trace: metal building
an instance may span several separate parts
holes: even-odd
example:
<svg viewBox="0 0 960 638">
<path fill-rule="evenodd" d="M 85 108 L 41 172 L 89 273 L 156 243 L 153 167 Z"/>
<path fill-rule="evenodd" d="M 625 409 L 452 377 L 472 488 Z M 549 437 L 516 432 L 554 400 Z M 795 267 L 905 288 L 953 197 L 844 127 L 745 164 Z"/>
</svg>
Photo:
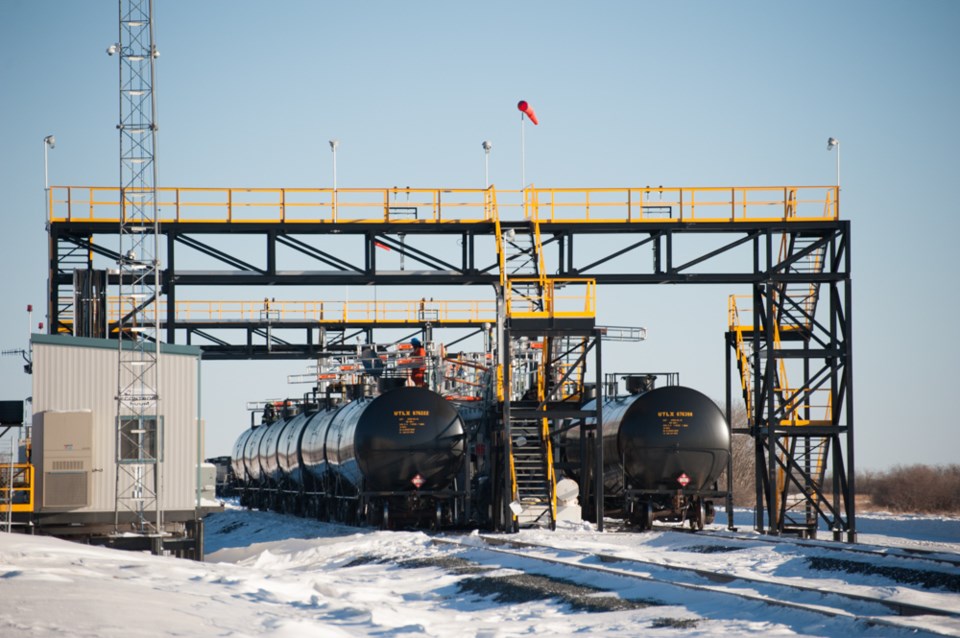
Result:
<svg viewBox="0 0 960 638">
<path fill-rule="evenodd" d="M 155 459 L 163 488 L 159 505 L 163 518 L 163 533 L 150 538 L 124 534 L 134 523 L 133 514 L 115 509 L 117 491 L 124 492 L 131 477 L 120 471 L 118 484 L 118 462 L 143 463 L 143 459 L 125 459 L 128 452 L 118 434 L 115 397 L 118 371 L 117 344 L 115 340 L 33 334 L 33 429 L 31 459 L 36 475 L 35 504 L 27 522 L 43 533 L 86 536 L 92 542 L 127 547 L 138 542 L 155 551 L 163 548 L 185 556 L 202 557 L 202 508 L 199 467 L 202 457 L 202 429 L 199 417 L 200 349 L 192 346 L 161 344 L 160 355 L 164 397 L 157 407 L 155 420 L 138 433 L 144 443 L 136 448 L 138 455 L 145 450 Z"/>
</svg>

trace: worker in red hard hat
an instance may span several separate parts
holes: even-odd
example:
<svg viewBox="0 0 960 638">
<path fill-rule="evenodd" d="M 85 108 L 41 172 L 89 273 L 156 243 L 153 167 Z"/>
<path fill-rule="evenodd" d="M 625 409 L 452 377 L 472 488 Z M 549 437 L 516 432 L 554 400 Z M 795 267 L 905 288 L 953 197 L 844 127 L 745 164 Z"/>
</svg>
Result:
<svg viewBox="0 0 960 638">
<path fill-rule="evenodd" d="M 425 384 L 425 379 L 426 351 L 418 338 L 413 338 L 411 341 L 412 351 L 411 355 L 414 360 L 413 366 L 411 372 L 411 380 L 416 387 L 423 387 Z"/>
</svg>

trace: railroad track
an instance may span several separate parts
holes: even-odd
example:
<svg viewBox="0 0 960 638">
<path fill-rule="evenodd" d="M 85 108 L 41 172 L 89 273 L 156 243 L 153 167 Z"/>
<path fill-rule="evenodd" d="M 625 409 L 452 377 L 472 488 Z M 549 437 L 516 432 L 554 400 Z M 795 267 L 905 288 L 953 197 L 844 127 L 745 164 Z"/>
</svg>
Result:
<svg viewBox="0 0 960 638">
<path fill-rule="evenodd" d="M 465 537 L 434 537 L 434 543 L 458 547 L 463 551 L 480 558 L 479 562 L 487 564 L 486 556 L 509 557 L 510 566 L 534 573 L 546 566 L 561 566 L 585 573 L 585 582 L 590 582 L 592 575 L 601 574 L 666 586 L 658 590 L 658 596 L 668 598 L 668 604 L 687 604 L 689 591 L 807 612 L 818 616 L 850 621 L 852 631 L 862 631 L 863 627 L 875 625 L 936 635 L 960 636 L 960 612 L 844 591 L 837 585 L 824 583 L 804 584 L 791 580 L 710 571 L 694 566 L 613 554 L 615 547 L 600 551 L 589 551 L 496 535 L 482 534 Z M 942 627 L 931 628 L 923 616 L 937 616 Z"/>
<path fill-rule="evenodd" d="M 695 532 L 695 536 L 750 543 L 787 544 L 802 548 L 813 548 L 826 552 L 866 555 L 878 558 L 896 558 L 911 561 L 923 561 L 952 568 L 960 568 L 960 555 L 944 550 L 933 550 L 907 547 L 857 543 L 852 545 L 830 541 L 809 540 L 780 536 L 770 536 L 730 531 L 704 530 Z M 663 527 L 664 531 L 691 533 L 687 528 Z"/>
</svg>

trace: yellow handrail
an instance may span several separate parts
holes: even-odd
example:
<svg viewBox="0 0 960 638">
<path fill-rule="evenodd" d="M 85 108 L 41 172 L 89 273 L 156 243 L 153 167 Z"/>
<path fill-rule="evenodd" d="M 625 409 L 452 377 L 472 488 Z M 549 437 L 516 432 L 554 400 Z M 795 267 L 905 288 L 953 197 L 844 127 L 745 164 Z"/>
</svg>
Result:
<svg viewBox="0 0 960 638">
<path fill-rule="evenodd" d="M 763 187 L 708 187 L 572 188 L 536 189 L 529 197 L 528 218 L 542 222 L 589 223 L 645 223 L 789 221 L 793 222 L 838 219 L 838 208 L 836 204 L 836 186 L 767 186 Z"/>
<path fill-rule="evenodd" d="M 316 223 L 489 223 L 500 217 L 501 209 L 516 210 L 515 218 L 544 223 L 624 223 L 736 222 L 775 221 L 799 222 L 839 219 L 838 186 L 675 187 L 577 188 L 528 188 L 521 191 L 497 190 L 493 186 L 485 189 L 351 188 L 325 189 L 302 188 L 196 188 L 177 187 L 157 188 L 158 223 L 274 223 L 290 225 Z M 127 205 L 121 202 L 119 187 L 77 186 L 51 186 L 47 212 L 48 222 L 118 222 Z M 128 201 L 136 189 L 127 189 Z"/>
<path fill-rule="evenodd" d="M 511 497 L 511 501 L 515 501 L 519 499 L 519 494 L 516 474 L 514 460 L 512 450 L 512 442 L 511 445 L 511 452 L 509 455 L 509 467 L 511 479 L 511 488 L 512 492 Z M 517 520 L 517 515 L 512 513 L 512 520 Z"/>
<path fill-rule="evenodd" d="M 506 269 L 505 249 L 499 217 L 495 217 L 494 221 L 495 225 L 495 237 L 497 254 L 499 269 L 499 278 L 501 289 L 503 291 L 507 280 Z"/>
<path fill-rule="evenodd" d="M 158 223 L 225 223 L 234 224 L 274 222 L 288 224 L 313 223 L 466 223 L 489 222 L 495 209 L 490 204 L 490 189 L 343 188 L 333 189 L 289 188 L 198 188 L 169 187 L 157 189 Z M 135 189 L 126 188 L 127 200 L 121 204 L 118 187 L 54 186 L 50 188 L 48 218 L 50 222 L 119 222 L 122 211 L 126 210 Z"/>
<path fill-rule="evenodd" d="M 0 502 L 0 514 L 6 511 L 19 512 L 34 512 L 34 482 L 35 474 L 33 465 L 28 463 L 17 464 L 0 466 Z M 10 485 L 6 482 L 11 479 Z"/>
<path fill-rule="evenodd" d="M 550 435 L 549 422 L 547 418 L 542 418 L 540 435 L 543 444 L 546 463 L 547 484 L 549 491 L 549 500 L 551 516 L 551 521 L 556 521 L 557 508 L 556 487 L 556 477 L 552 454 L 552 443 Z M 537 388 L 539 402 L 542 407 L 546 401 L 546 365 L 549 353 L 542 352 L 538 373 Z"/>
<path fill-rule="evenodd" d="M 479 325 L 496 322 L 496 302 L 492 300 L 379 300 L 375 301 L 275 300 L 179 300 L 175 302 L 175 318 L 179 321 L 257 321 L 284 322 L 311 321 L 334 323 L 350 321 L 361 322 L 367 321 L 388 324 L 415 324 L 427 321 L 436 323 L 459 322 Z M 121 311 L 120 297 L 110 296 L 107 302 L 108 321 L 116 321 Z M 160 299 L 159 315 L 161 320 L 165 318 L 168 306 L 166 300 Z M 129 312 L 134 304 L 134 300 L 125 300 L 122 311 Z M 60 320 L 69 324 L 73 316 L 63 312 Z M 73 299 L 63 298 L 64 306 Z"/>
<path fill-rule="evenodd" d="M 507 305 L 506 312 L 508 316 L 515 318 L 542 318 L 555 317 L 578 318 L 591 318 L 596 316 L 596 280 L 591 278 L 553 278 L 520 277 L 508 279 L 506 283 L 507 288 L 505 296 Z M 541 287 L 541 296 L 514 297 L 511 292 L 514 287 L 522 287 L 527 284 L 536 284 Z M 577 293 L 557 294 L 568 286 L 581 292 Z"/>
</svg>

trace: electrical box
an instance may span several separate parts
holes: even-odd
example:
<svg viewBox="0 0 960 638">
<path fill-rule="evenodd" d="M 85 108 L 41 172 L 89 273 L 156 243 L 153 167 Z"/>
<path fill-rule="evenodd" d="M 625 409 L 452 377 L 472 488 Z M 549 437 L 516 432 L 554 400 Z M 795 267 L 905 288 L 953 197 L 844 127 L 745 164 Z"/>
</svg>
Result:
<svg viewBox="0 0 960 638">
<path fill-rule="evenodd" d="M 24 421 L 23 416 L 24 406 L 24 402 L 21 400 L 10 401 L 4 400 L 0 402 L 0 426 L 11 426 L 18 427 L 22 425 Z"/>
<path fill-rule="evenodd" d="M 34 463 L 37 470 L 37 491 L 40 496 L 38 511 L 57 509 L 75 509 L 89 506 L 91 501 L 92 443 L 93 437 L 93 413 L 88 410 L 78 411 L 47 411 L 36 414 L 33 426 L 34 452 Z"/>
</svg>

